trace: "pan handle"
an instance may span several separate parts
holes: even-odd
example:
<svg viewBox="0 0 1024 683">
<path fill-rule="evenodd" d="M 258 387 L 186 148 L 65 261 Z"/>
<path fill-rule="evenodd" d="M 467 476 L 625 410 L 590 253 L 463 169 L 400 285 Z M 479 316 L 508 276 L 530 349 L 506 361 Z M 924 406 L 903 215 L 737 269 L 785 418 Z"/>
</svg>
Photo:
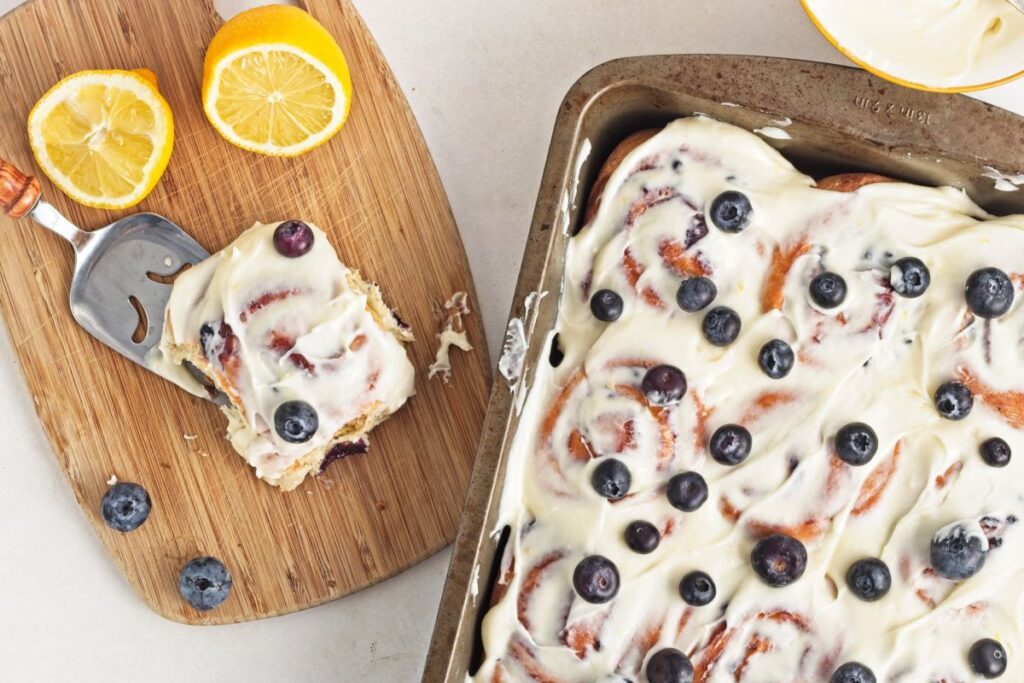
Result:
<svg viewBox="0 0 1024 683">
<path fill-rule="evenodd" d="M 13 219 L 20 219 L 32 211 L 41 197 L 41 187 L 38 179 L 32 176 L 28 176 L 20 171 L 12 164 L 0 158 L 0 207 L 6 215 Z"/>
</svg>

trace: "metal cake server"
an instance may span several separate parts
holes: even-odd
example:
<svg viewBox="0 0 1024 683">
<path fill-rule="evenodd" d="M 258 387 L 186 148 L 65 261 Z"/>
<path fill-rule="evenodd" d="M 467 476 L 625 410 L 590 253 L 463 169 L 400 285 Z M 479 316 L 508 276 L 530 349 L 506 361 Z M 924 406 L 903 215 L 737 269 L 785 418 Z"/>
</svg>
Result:
<svg viewBox="0 0 1024 683">
<path fill-rule="evenodd" d="M 1009 4 L 1019 11 L 1024 12 L 1024 0 L 1006 0 Z"/>
<path fill-rule="evenodd" d="M 66 219 L 54 206 L 43 200 L 39 181 L 0 158 L 0 210 L 13 219 L 28 217 L 68 241 L 74 249 L 76 261 L 70 291 L 70 307 L 75 320 L 94 337 L 131 360 L 149 369 L 146 357 L 160 344 L 165 310 L 170 296 L 172 277 L 186 267 L 206 259 L 210 254 L 179 226 L 156 214 L 142 213 L 124 218 L 97 230 L 83 231 Z"/>
</svg>

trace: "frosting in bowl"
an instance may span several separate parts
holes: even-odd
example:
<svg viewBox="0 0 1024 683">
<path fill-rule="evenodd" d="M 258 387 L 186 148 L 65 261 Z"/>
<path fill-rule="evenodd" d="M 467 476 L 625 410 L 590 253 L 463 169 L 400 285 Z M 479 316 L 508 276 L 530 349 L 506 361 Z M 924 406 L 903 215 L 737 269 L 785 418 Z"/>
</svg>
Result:
<svg viewBox="0 0 1024 683">
<path fill-rule="evenodd" d="M 286 490 L 296 487 L 308 473 L 317 471 L 326 459 L 351 453 L 375 425 L 401 407 L 414 392 L 414 370 L 402 344 L 413 337 L 384 303 L 378 288 L 341 263 L 324 232 L 312 224 L 313 248 L 299 258 L 287 258 L 276 251 L 273 236 L 278 224 L 256 224 L 223 250 L 177 277 L 167 309 L 161 349 L 163 357 L 177 364 L 191 362 L 227 396 L 228 439 L 262 479 Z M 312 438 L 297 444 L 281 437 L 274 428 L 274 413 L 282 403 L 297 400 L 307 403 L 315 410 L 320 424 Z"/>
<path fill-rule="evenodd" d="M 885 74 L 910 83 L 932 88 L 953 88 L 974 86 L 996 82 L 1024 71 L 1024 15 L 1003 0 L 822 0 L 803 0 L 809 13 L 838 46 L 852 57 Z"/>
<path fill-rule="evenodd" d="M 825 682 L 843 662 L 862 662 L 883 682 L 972 681 L 966 652 L 979 638 L 999 639 L 1009 655 L 1005 681 L 1023 677 L 1024 565 L 1019 519 L 1024 515 L 1023 457 L 999 470 L 978 455 L 981 442 L 996 435 L 1024 454 L 1024 316 L 1020 303 L 1024 217 L 992 218 L 958 190 L 879 182 L 848 193 L 823 190 L 753 133 L 702 117 L 678 120 L 632 151 L 609 178 L 597 215 L 570 241 L 556 327 L 548 333 L 565 354 L 557 368 L 546 362 L 536 370 L 510 452 L 499 518 L 511 531 L 482 631 L 485 658 L 473 681 L 645 681 L 644 666 L 656 652 L 673 647 L 689 656 L 698 682 Z M 980 572 L 961 582 L 945 579 L 930 566 L 930 543 L 954 521 L 985 537 L 988 556 Z M 806 572 L 786 587 L 770 588 L 752 569 L 751 552 L 758 541 L 776 533 L 800 540 L 808 554 Z M 965 304 L 964 285 L 971 273 L 989 266 L 1010 273 L 1019 295 L 1007 314 L 990 321 L 973 316 Z M 617 595 L 602 604 L 587 602 L 574 586 L 574 572 L 585 556 L 611 559 L 620 575 Z M 891 571 L 892 589 L 877 602 L 862 601 L 847 586 L 846 575 L 854 561 L 879 557 Z M 851 422 L 868 423 L 877 435 L 878 451 L 867 464 L 855 467 L 838 458 L 834 435 Z M 752 435 L 751 455 L 736 467 L 720 464 L 707 452 L 710 435 L 726 424 L 743 425 Z M 642 385 L 647 371 L 664 363 L 684 371 L 688 387 L 678 404 L 652 406 Z M 749 226 L 727 233 L 707 217 L 714 200 L 726 191 L 740 191 L 753 207 Z M 708 501 L 691 513 L 673 507 L 665 490 L 670 478 L 697 471 L 709 485 Z M 974 392 L 974 410 L 960 422 L 941 418 L 933 397 L 939 386 L 956 379 Z M 930 270 L 931 284 L 917 299 L 896 293 L 893 264 L 903 257 L 918 257 Z M 688 314 L 675 303 L 681 280 L 700 275 L 714 280 L 718 296 L 706 310 Z M 716 306 L 730 307 L 743 323 L 734 343 L 711 345 L 701 329 L 707 312 Z M 594 470 L 613 457 L 631 473 L 627 496 L 612 502 L 594 490 Z M 796 355 L 792 372 L 772 380 L 758 365 L 759 350 L 773 338 L 788 342 Z M 844 277 L 848 293 L 840 306 L 824 310 L 808 294 L 812 278 L 826 270 Z M 680 595 L 679 581 L 692 570 L 709 574 L 718 594 L 705 606 L 689 606 Z M 637 519 L 658 528 L 661 544 L 647 555 L 629 549 L 623 531 Z M 623 312 L 614 322 L 600 322 L 590 308 L 591 296 L 606 288 L 622 296 Z"/>
</svg>

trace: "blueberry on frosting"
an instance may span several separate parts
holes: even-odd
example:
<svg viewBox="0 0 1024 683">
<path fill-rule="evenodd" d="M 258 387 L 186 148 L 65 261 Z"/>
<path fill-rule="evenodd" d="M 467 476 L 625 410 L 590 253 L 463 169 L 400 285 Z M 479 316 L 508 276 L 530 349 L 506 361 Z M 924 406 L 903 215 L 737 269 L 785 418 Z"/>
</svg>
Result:
<svg viewBox="0 0 1024 683">
<path fill-rule="evenodd" d="M 956 421 L 964 419 L 971 413 L 974 401 L 973 394 L 967 386 L 957 381 L 949 381 L 939 386 L 935 393 L 934 398 L 935 405 L 940 415 L 946 419 Z"/>
<path fill-rule="evenodd" d="M 984 566 L 989 548 L 988 540 L 978 523 L 973 521 L 952 523 L 938 530 L 932 538 L 930 552 L 931 567 L 940 575 L 950 580 L 959 581 L 967 579 L 978 573 Z"/>
<path fill-rule="evenodd" d="M 811 282 L 809 291 L 812 301 L 823 309 L 832 309 L 842 304 L 847 294 L 847 286 L 845 280 L 836 273 L 828 272 L 823 272 L 814 277 Z"/>
<path fill-rule="evenodd" d="M 906 298 L 917 298 L 924 294 L 931 282 L 930 272 L 926 265 L 919 259 L 915 257 L 905 257 L 895 262 L 890 269 L 890 283 L 896 293 Z"/>
<path fill-rule="evenodd" d="M 972 671 L 986 679 L 994 679 L 1002 676 L 1007 667 L 1007 652 L 1000 642 L 990 638 L 984 638 L 974 643 L 971 647 L 968 654 L 968 661 Z"/>
<path fill-rule="evenodd" d="M 717 295 L 717 287 L 711 279 L 706 277 L 693 277 L 682 281 L 678 290 L 676 298 L 678 306 L 685 312 L 696 312 L 702 310 L 712 303 Z"/>
<path fill-rule="evenodd" d="M 773 534 L 756 543 L 751 553 L 751 564 L 755 572 L 764 583 L 772 587 L 784 587 L 798 580 L 805 573 L 808 557 L 806 549 L 799 540 L 784 534 Z"/>
<path fill-rule="evenodd" d="M 967 280 L 965 287 L 965 297 L 967 305 L 974 314 L 980 318 L 989 319 L 1000 317 L 1007 312 L 1013 303 L 1015 294 L 1013 284 L 1005 272 L 996 268 L 983 268 L 972 273 Z"/>
<path fill-rule="evenodd" d="M 708 342 L 716 346 L 723 347 L 732 344 L 739 335 L 741 328 L 741 321 L 736 311 L 724 306 L 718 306 L 709 311 L 705 316 L 702 326 L 703 333 Z"/>
<path fill-rule="evenodd" d="M 666 406 L 678 403 L 686 393 L 687 385 L 685 375 L 679 368 L 669 365 L 658 365 L 648 370 L 642 380 L 641 388 L 648 402 L 653 406 Z"/>
<path fill-rule="evenodd" d="M 624 305 L 623 300 L 620 295 L 613 291 L 608 289 L 603 289 L 596 292 L 591 298 L 590 303 L 590 307 L 593 314 L 597 319 L 603 322 L 613 322 L 617 320 L 621 317 Z"/>
<path fill-rule="evenodd" d="M 738 233 L 745 229 L 749 224 L 752 216 L 753 210 L 750 200 L 742 193 L 735 191 L 726 191 L 719 195 L 711 204 L 710 217 L 713 224 L 724 232 Z"/>
<path fill-rule="evenodd" d="M 574 588 L 579 596 L 585 601 L 595 604 L 603 604 L 614 598 L 619 589 L 619 572 L 614 563 L 606 557 L 598 555 L 592 555 L 581 560 L 574 571 L 572 579 Z"/>
</svg>

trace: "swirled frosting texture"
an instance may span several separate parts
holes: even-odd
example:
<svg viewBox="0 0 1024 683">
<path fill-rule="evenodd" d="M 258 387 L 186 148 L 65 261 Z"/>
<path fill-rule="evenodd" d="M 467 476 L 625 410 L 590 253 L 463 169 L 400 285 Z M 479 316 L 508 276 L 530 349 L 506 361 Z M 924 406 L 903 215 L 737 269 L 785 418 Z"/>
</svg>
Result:
<svg viewBox="0 0 1024 683">
<path fill-rule="evenodd" d="M 316 472 L 337 444 L 336 458 L 352 450 L 376 424 L 401 407 L 414 390 L 414 369 L 401 342 L 412 340 L 411 331 L 401 326 L 381 298 L 380 290 L 340 262 L 324 231 L 312 225 L 314 240 L 312 250 L 297 259 L 280 256 L 272 242 L 277 224 L 256 224 L 223 250 L 177 277 L 169 303 L 161 348 L 166 358 L 178 363 L 188 361 L 202 371 L 231 402 L 223 409 L 229 420 L 228 439 L 262 479 L 285 490 L 295 488 L 309 472 Z M 290 444 L 274 431 L 274 414 L 280 403 L 297 399 L 312 405 L 319 417 L 319 428 L 310 441 Z"/>
<path fill-rule="evenodd" d="M 1024 575 L 1019 519 L 1024 513 L 1021 456 L 1004 469 L 989 468 L 977 454 L 981 440 L 999 435 L 1024 454 L 1024 315 L 1018 302 L 1001 320 L 975 320 L 964 303 L 964 282 L 973 270 L 991 265 L 1015 274 L 1024 262 L 1024 218 L 990 218 L 960 191 L 890 183 L 870 185 L 848 194 L 822 190 L 754 134 L 703 117 L 679 120 L 630 153 L 609 180 L 598 214 L 570 244 L 556 330 L 565 360 L 538 370 L 513 443 L 500 515 L 511 535 L 483 631 L 486 659 L 472 681 L 642 681 L 645 659 L 664 646 L 690 654 L 698 682 L 825 682 L 838 665 L 852 659 L 870 665 L 880 681 L 957 683 L 972 680 L 965 654 L 975 639 L 999 638 L 1010 654 L 1006 681 L 1024 678 L 1021 625 Z M 947 582 L 929 568 L 929 545 L 934 532 L 959 519 L 980 525 L 992 545 L 984 570 L 962 583 Z M 673 299 L 682 277 L 706 274 L 718 285 L 717 305 L 730 306 L 743 318 L 739 339 L 726 349 L 710 345 L 700 332 L 703 315 L 682 312 Z M 803 540 L 810 556 L 805 576 L 786 588 L 768 588 L 752 571 L 748 557 L 756 540 L 777 531 Z M 575 564 L 591 553 L 611 558 L 622 576 L 619 594 L 604 606 L 585 603 L 572 589 Z M 853 561 L 880 556 L 892 570 L 893 590 L 878 603 L 861 602 L 846 588 L 845 575 Z M 678 406 L 651 408 L 639 388 L 645 369 L 665 362 L 684 370 L 690 387 Z M 869 464 L 855 468 L 837 459 L 831 440 L 840 427 L 855 420 L 870 423 L 880 438 L 879 452 Z M 752 455 L 738 467 L 721 466 L 706 453 L 709 434 L 727 422 L 745 425 L 753 435 Z M 752 223 L 734 235 L 707 224 L 704 209 L 725 190 L 742 191 L 754 204 Z M 709 501 L 693 514 L 677 511 L 666 501 L 665 484 L 672 474 L 699 471 L 711 487 Z M 957 377 L 973 388 L 977 402 L 969 418 L 956 423 L 940 418 L 931 399 L 937 385 Z M 599 460 L 615 456 L 631 469 L 632 485 L 627 498 L 612 504 L 595 493 L 589 479 Z M 900 298 L 888 283 L 894 259 L 917 256 L 931 269 L 932 285 L 920 299 Z M 809 299 L 808 282 L 824 268 L 844 276 L 850 292 L 841 307 L 823 312 Z M 798 357 L 792 373 L 780 380 L 769 379 L 756 364 L 759 347 L 775 337 L 790 342 Z M 708 572 L 718 586 L 717 598 L 705 607 L 689 607 L 677 593 L 680 579 L 693 569 Z M 663 532 L 660 547 L 646 556 L 627 549 L 622 531 L 632 520 L 648 520 Z M 623 295 L 626 310 L 617 322 L 601 323 L 589 312 L 590 293 L 607 287 Z"/>
<path fill-rule="evenodd" d="M 840 47 L 872 67 L 903 80 L 933 88 L 951 88 L 989 83 L 1005 78 L 1024 70 L 1024 15 L 1003 0 L 804 0 L 809 11 Z"/>
</svg>

